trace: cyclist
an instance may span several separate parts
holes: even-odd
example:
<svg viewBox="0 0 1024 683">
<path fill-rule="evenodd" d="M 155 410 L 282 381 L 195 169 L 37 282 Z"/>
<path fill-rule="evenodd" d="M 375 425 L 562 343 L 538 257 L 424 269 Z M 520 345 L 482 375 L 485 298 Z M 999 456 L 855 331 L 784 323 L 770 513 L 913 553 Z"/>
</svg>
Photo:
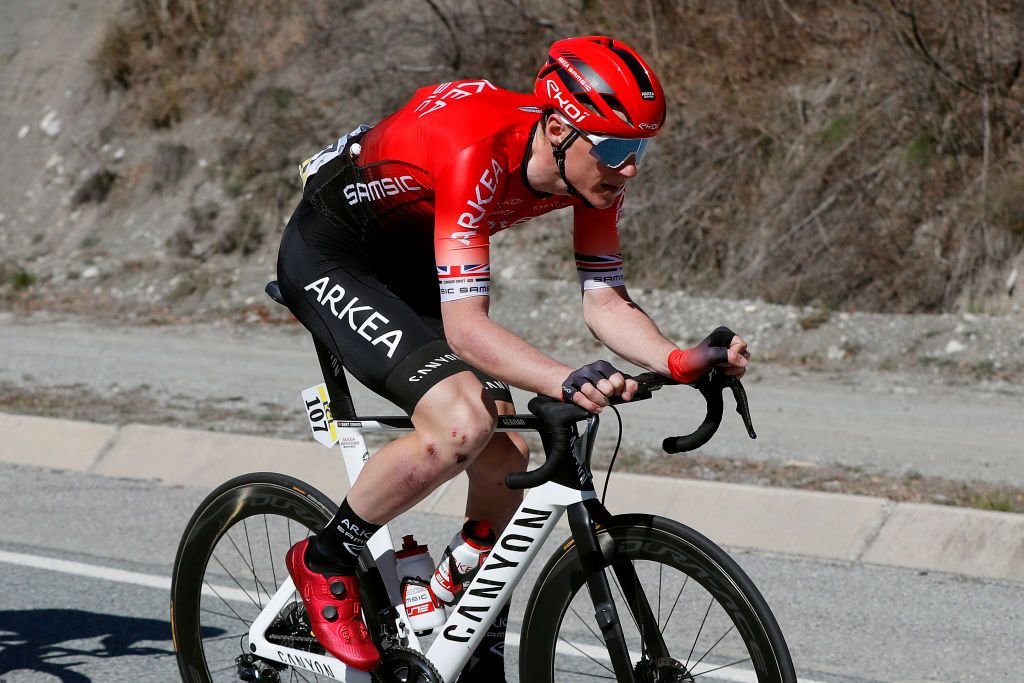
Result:
<svg viewBox="0 0 1024 683">
<path fill-rule="evenodd" d="M 663 88 L 647 63 L 628 44 L 597 35 L 554 42 L 531 95 L 507 92 L 484 80 L 458 81 L 420 88 L 406 105 L 373 127 L 361 126 L 300 166 L 304 195 L 284 232 L 278 263 L 279 284 L 288 307 L 360 382 L 410 413 L 415 431 L 386 445 L 368 461 L 332 520 L 320 533 L 290 549 L 286 564 L 308 610 L 313 631 L 327 650 L 354 669 L 373 670 L 380 656 L 360 618 L 359 591 L 354 576 L 357 557 L 375 531 L 463 470 L 470 480 L 466 514 L 469 519 L 488 519 L 499 533 L 520 504 L 522 494 L 504 488 L 506 474 L 526 469 L 529 448 L 518 434 L 493 432 L 497 415 L 514 413 L 509 385 L 573 402 L 596 413 L 614 396 L 631 399 L 637 384 L 603 360 L 575 369 L 550 358 L 489 318 L 489 235 L 555 209 L 573 207 L 575 251 L 585 320 L 594 335 L 613 351 L 639 366 L 689 382 L 717 364 L 742 377 L 749 357 L 744 340 L 736 335 L 728 349 L 678 349 L 626 293 L 616 224 L 627 185 L 666 120 Z M 459 681 L 503 681 L 504 608 Z"/>
</svg>

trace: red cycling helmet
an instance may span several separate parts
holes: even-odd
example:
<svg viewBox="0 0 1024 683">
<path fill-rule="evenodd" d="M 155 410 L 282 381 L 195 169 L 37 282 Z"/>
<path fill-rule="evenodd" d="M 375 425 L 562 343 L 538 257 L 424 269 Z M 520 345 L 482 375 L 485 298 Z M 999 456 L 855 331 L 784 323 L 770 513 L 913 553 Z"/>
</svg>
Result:
<svg viewBox="0 0 1024 683">
<path fill-rule="evenodd" d="M 572 126 L 582 132 L 603 136 L 632 139 L 654 137 L 664 124 L 666 112 L 664 92 L 657 78 L 645 60 L 632 47 L 606 36 L 589 36 L 559 40 L 551 45 L 547 64 L 539 72 L 535 85 L 535 95 L 541 108 L 557 110 Z"/>
</svg>

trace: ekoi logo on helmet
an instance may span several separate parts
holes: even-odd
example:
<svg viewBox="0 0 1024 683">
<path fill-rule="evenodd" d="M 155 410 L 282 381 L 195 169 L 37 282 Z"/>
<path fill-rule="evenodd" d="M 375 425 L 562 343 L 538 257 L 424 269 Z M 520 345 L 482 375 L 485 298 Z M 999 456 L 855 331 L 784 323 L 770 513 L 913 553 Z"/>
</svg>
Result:
<svg viewBox="0 0 1024 683">
<path fill-rule="evenodd" d="M 557 103 L 559 110 L 577 124 L 581 124 L 589 117 L 589 112 L 582 109 L 568 99 L 559 87 L 554 81 L 550 79 L 546 81 L 547 95 Z"/>
</svg>

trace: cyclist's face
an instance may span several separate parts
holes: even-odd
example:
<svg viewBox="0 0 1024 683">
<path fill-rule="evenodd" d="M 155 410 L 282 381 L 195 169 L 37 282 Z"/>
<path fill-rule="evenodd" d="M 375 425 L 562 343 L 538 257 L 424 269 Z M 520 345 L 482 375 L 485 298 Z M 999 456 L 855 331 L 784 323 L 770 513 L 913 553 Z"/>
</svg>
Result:
<svg viewBox="0 0 1024 683">
<path fill-rule="evenodd" d="M 611 168 L 597 160 L 590 152 L 592 145 L 586 138 L 579 137 L 569 150 L 566 159 L 566 175 L 576 188 L 595 208 L 601 209 L 611 207 L 623 191 L 626 183 L 638 174 L 635 159 L 631 158 L 619 168 Z M 576 161 L 571 168 L 570 163 L 572 156 L 577 157 Z"/>
<path fill-rule="evenodd" d="M 591 153 L 592 145 L 586 138 L 579 136 L 566 151 L 565 170 L 567 179 L 587 201 L 596 208 L 601 209 L 611 207 L 623 191 L 626 182 L 637 175 L 637 168 L 632 157 L 624 164 L 618 168 L 612 168 L 602 163 Z M 569 130 L 568 125 L 556 130 L 563 135 L 568 134 Z"/>
</svg>

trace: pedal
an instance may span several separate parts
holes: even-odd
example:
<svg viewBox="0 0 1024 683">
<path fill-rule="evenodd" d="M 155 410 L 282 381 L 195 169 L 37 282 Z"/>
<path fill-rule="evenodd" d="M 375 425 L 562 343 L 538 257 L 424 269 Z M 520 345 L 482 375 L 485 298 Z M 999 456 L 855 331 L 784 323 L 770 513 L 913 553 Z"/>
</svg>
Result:
<svg viewBox="0 0 1024 683">
<path fill-rule="evenodd" d="M 302 391 L 302 398 L 314 440 L 329 448 L 337 444 L 339 439 L 334 421 L 330 411 L 330 399 L 325 382 Z"/>
</svg>

